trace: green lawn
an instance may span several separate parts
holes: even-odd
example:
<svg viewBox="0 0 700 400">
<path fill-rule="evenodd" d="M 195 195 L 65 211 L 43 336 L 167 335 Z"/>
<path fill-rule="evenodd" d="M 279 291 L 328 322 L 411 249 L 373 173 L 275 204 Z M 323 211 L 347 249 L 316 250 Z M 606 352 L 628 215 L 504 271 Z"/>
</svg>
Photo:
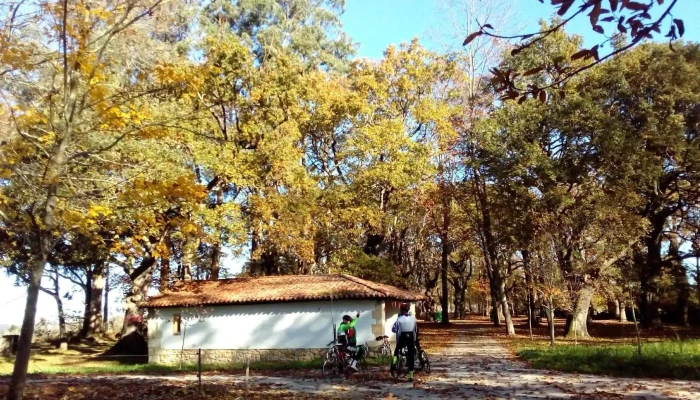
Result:
<svg viewBox="0 0 700 400">
<path fill-rule="evenodd" d="M 637 347 L 633 345 L 565 345 L 552 348 L 524 346 L 517 350 L 518 356 L 527 361 L 535 368 L 572 372 L 633 377 L 651 377 L 700 380 L 700 340 L 669 340 L 643 344 L 641 357 L 637 353 Z"/>
</svg>

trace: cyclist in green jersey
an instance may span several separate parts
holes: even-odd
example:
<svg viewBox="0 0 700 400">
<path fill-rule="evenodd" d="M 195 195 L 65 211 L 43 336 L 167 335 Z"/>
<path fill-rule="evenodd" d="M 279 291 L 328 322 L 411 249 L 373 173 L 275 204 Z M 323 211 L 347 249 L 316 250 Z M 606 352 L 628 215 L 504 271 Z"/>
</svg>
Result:
<svg viewBox="0 0 700 400">
<path fill-rule="evenodd" d="M 338 341 L 345 350 L 353 356 L 349 366 L 353 370 L 358 371 L 357 362 L 361 356 L 361 349 L 357 347 L 357 336 L 355 326 L 360 316 L 359 311 L 354 319 L 348 315 L 343 315 L 342 322 L 338 327 L 337 331 L 338 337 Z"/>
</svg>

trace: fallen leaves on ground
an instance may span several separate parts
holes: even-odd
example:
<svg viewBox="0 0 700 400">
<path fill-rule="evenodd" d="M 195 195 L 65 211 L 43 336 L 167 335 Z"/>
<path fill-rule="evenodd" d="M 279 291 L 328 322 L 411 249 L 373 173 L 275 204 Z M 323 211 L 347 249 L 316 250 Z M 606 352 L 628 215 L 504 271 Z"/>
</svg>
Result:
<svg viewBox="0 0 700 400">
<path fill-rule="evenodd" d="M 24 399 L 89 400 L 100 400 L 104 399 L 123 400 L 147 399 L 152 400 L 187 399 L 216 400 L 244 398 L 245 392 L 245 386 L 241 383 L 228 382 L 215 384 L 203 383 L 200 391 L 198 384 L 190 382 L 164 381 L 157 380 L 127 381 L 116 379 L 109 379 L 93 380 L 89 382 L 74 381 L 67 380 L 36 383 L 29 383 L 25 390 Z M 317 394 L 293 393 L 282 388 L 278 385 L 266 384 L 250 385 L 247 399 L 330 399 L 337 398 L 329 395 Z M 0 389 L 0 398 L 4 398 L 8 389 L 3 385 Z"/>
</svg>

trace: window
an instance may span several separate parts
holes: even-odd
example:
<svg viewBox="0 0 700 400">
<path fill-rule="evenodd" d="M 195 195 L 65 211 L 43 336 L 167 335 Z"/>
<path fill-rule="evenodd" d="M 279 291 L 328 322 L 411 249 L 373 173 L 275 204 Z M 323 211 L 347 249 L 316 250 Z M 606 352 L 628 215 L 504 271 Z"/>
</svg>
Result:
<svg viewBox="0 0 700 400">
<path fill-rule="evenodd" d="M 180 335 L 181 333 L 181 314 L 174 314 L 173 317 L 173 335 Z"/>
</svg>

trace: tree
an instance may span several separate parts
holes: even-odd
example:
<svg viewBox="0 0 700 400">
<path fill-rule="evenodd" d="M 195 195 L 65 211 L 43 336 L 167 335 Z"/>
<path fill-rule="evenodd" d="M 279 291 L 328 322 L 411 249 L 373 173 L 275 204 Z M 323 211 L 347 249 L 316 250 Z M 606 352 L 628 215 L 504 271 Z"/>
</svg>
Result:
<svg viewBox="0 0 700 400">
<path fill-rule="evenodd" d="M 693 232 L 692 221 L 698 202 L 698 112 L 691 104 L 697 103 L 698 77 L 698 46 L 693 44 L 681 46 L 674 52 L 660 45 L 642 46 L 604 66 L 599 83 L 591 83 L 591 90 L 602 104 L 607 101 L 602 97 L 619 99 L 617 104 L 606 106 L 605 111 L 614 116 L 622 134 L 614 139 L 622 142 L 619 148 L 629 154 L 630 167 L 628 171 L 622 170 L 635 185 L 635 190 L 644 200 L 634 212 L 649 222 L 635 258 L 640 275 L 642 297 L 640 303 L 644 324 L 648 326 L 658 325 L 658 281 L 665 266 L 694 257 L 694 252 L 667 254 L 663 249 L 670 240 L 669 231 L 678 230 L 670 226 L 686 226 Z M 637 87 L 639 81 L 650 82 L 643 88 Z M 677 224 L 670 224 L 673 218 L 679 219 Z M 657 100 L 649 103 L 649 96 Z"/>
<path fill-rule="evenodd" d="M 144 48 L 144 43 L 153 43 L 151 50 L 162 49 L 150 36 L 137 34 L 147 26 L 156 29 L 158 22 L 148 17 L 154 13 L 160 4 L 159 0 L 150 1 L 130 0 L 121 4 L 41 1 L 34 3 L 11 3 L 5 6 L 9 16 L 1 29 L 3 46 L 0 68 L 4 108 L 9 109 L 15 137 L 3 146 L 3 153 L 10 156 L 3 160 L 4 177 L 11 184 L 2 187 L 3 195 L 20 204 L 22 212 L 27 216 L 23 230 L 33 236 L 31 269 L 26 309 L 8 399 L 20 399 L 23 392 L 41 277 L 56 240 L 65 228 L 61 221 L 70 213 L 86 215 L 89 201 L 101 198 L 103 194 L 98 187 L 89 188 L 86 182 L 114 185 L 118 180 L 118 174 L 99 174 L 114 169 L 120 143 L 149 134 L 166 123 L 151 112 L 147 101 L 168 85 L 162 79 L 171 73 L 151 56 L 144 53 L 124 51 L 128 48 Z M 89 218 L 84 218 L 82 224 L 89 224 Z"/>
<path fill-rule="evenodd" d="M 537 44 L 555 33 L 562 32 L 571 21 L 588 12 L 591 28 L 595 32 L 605 36 L 605 26 L 613 25 L 612 32 L 605 40 L 588 49 L 583 49 L 569 56 L 571 61 L 580 60 L 589 61 L 582 65 L 572 66 L 562 65 L 559 59 L 546 63 L 541 63 L 533 68 L 525 70 L 505 70 L 497 68 L 492 70 L 494 80 L 498 92 L 502 93 L 502 99 L 525 99 L 529 96 L 543 101 L 547 99 L 546 91 L 552 91 L 573 77 L 636 46 L 646 39 L 652 39 L 655 35 L 660 34 L 664 24 L 669 28 L 665 37 L 672 41 L 682 37 L 685 30 L 683 20 L 674 18 L 671 13 L 678 0 L 672 0 L 665 6 L 663 0 L 650 0 L 645 3 L 631 0 L 579 0 L 552 0 L 551 4 L 558 9 L 557 14 L 561 17 L 569 16 L 551 26 L 532 33 L 504 36 L 494 33 L 494 27 L 487 23 L 479 25 L 479 29 L 469 34 L 462 45 L 466 46 L 482 36 L 508 40 L 521 40 L 512 50 L 510 55 L 515 56 L 524 50 Z M 551 80 L 540 85 L 530 85 L 522 86 L 522 81 L 518 79 L 543 70 L 549 71 L 553 75 Z M 616 38 L 629 33 L 631 42 L 620 46 L 614 46 Z M 609 44 L 613 44 L 612 49 L 605 55 L 598 54 Z M 661 8 L 658 18 L 652 17 L 657 5 Z M 604 7 L 609 4 L 610 10 Z"/>
<path fill-rule="evenodd" d="M 322 68 L 332 70 L 346 70 L 348 58 L 354 53 L 353 44 L 343 31 L 340 16 L 344 9 L 344 0 L 314 0 L 310 1 L 298 0 L 236 0 L 234 1 L 214 1 L 206 7 L 206 13 L 210 19 L 218 24 L 227 23 L 234 34 L 244 40 L 245 46 L 251 49 L 257 61 L 263 64 L 278 57 L 282 54 L 295 54 L 308 69 Z"/>
</svg>

